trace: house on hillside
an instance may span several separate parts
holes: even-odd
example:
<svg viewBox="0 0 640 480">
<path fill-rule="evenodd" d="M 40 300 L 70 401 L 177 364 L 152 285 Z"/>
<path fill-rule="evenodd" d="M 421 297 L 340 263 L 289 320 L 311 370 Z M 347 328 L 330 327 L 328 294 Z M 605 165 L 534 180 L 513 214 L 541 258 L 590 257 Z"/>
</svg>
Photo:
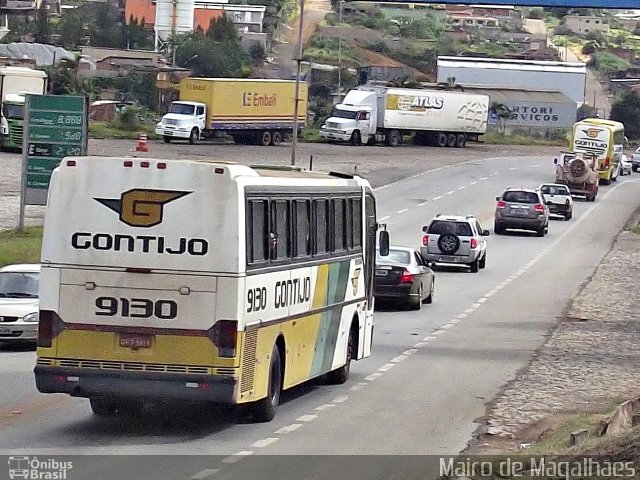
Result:
<svg viewBox="0 0 640 480">
<path fill-rule="evenodd" d="M 610 29 L 607 17 L 589 16 L 567 15 L 563 19 L 567 28 L 576 33 L 582 34 L 586 34 L 594 32 L 608 33 Z"/>
</svg>

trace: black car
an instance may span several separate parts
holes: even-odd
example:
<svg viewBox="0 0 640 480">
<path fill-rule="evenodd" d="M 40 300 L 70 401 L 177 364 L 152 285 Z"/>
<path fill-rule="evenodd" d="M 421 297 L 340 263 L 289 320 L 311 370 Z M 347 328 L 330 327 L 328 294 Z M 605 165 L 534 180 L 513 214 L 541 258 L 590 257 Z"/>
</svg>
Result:
<svg viewBox="0 0 640 480">
<path fill-rule="evenodd" d="M 418 251 L 412 248 L 391 246 L 389 250 L 389 255 L 384 257 L 377 255 L 374 285 L 374 297 L 381 299 L 397 299 L 408 304 L 413 310 L 419 310 L 423 303 L 430 304 L 433 300 L 435 281 L 434 273 L 427 262 Z"/>
</svg>

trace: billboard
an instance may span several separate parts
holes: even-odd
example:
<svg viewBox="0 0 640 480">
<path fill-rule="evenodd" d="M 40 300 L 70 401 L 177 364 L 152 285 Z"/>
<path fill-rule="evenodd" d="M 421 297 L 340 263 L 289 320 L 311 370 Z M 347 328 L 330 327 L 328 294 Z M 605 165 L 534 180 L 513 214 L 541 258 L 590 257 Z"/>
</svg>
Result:
<svg viewBox="0 0 640 480">
<path fill-rule="evenodd" d="M 442 0 L 436 2 L 416 1 L 410 2 L 418 4 L 422 3 L 427 4 L 463 4 L 484 5 L 525 6 L 556 7 L 575 7 L 617 9 L 637 9 L 639 4 L 637 0 L 514 0 L 474 0 L 470 1 L 450 0 Z M 386 0 L 390 3 L 407 3 L 406 1 L 394 0 Z"/>
</svg>

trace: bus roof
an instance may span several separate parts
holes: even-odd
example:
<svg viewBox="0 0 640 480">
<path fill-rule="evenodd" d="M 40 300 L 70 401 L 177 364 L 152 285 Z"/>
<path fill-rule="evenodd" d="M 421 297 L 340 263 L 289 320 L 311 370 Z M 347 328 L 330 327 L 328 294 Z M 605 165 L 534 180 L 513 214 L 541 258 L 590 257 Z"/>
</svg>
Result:
<svg viewBox="0 0 640 480">
<path fill-rule="evenodd" d="M 597 118 L 589 118 L 583 120 L 577 123 L 584 123 L 594 125 L 606 126 L 618 129 L 624 129 L 624 125 L 620 122 L 609 120 Z"/>
</svg>

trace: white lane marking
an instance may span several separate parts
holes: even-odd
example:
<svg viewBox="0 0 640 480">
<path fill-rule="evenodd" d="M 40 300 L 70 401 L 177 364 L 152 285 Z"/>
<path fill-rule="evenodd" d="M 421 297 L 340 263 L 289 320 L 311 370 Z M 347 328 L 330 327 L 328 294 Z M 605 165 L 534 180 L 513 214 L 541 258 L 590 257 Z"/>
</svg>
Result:
<svg viewBox="0 0 640 480">
<path fill-rule="evenodd" d="M 347 394 L 342 396 L 336 397 L 337 398 L 333 399 L 331 403 L 341 403 L 345 402 L 348 398 Z"/>
<path fill-rule="evenodd" d="M 529 164 L 530 167 L 537 167 L 540 165 L 537 163 L 533 164 Z"/>
<path fill-rule="evenodd" d="M 420 202 L 419 206 L 424 206 L 428 204 L 428 201 L 425 201 L 421 203 Z"/>
<path fill-rule="evenodd" d="M 395 364 L 389 363 L 387 363 L 378 369 L 378 371 L 382 372 L 386 372 L 395 366 Z"/>
<path fill-rule="evenodd" d="M 399 363 L 407 359 L 408 358 L 407 355 L 403 355 L 405 354 L 397 356 L 390 360 L 391 363 Z"/>
<path fill-rule="evenodd" d="M 356 391 L 361 390 L 365 387 L 364 386 L 357 384 L 350 388 L 351 391 Z"/>
<path fill-rule="evenodd" d="M 476 309 L 480 307 L 483 304 L 479 303 L 474 303 L 472 306 L 472 308 Z"/>
<path fill-rule="evenodd" d="M 206 469 L 201 471 L 190 477 L 191 479 L 192 480 L 203 480 L 207 478 L 212 476 L 220 470 L 218 469 Z"/>
<path fill-rule="evenodd" d="M 514 171 L 512 170 L 517 170 L 519 169 L 515 167 L 511 167 L 508 169 Z"/>
<path fill-rule="evenodd" d="M 498 291 L 504 288 L 507 285 L 501 284 L 500 284 L 496 286 L 495 289 L 496 290 Z"/>
<path fill-rule="evenodd" d="M 243 459 L 244 457 L 252 455 L 255 452 L 251 451 L 241 451 L 231 456 L 226 458 L 222 460 L 222 463 L 230 464 L 235 463 Z"/>
<path fill-rule="evenodd" d="M 433 332 L 432 331 L 432 335 L 437 336 L 442 334 L 445 333 L 444 330 L 443 330 L 439 329 L 441 330 L 437 330 Z"/>
<path fill-rule="evenodd" d="M 271 437 L 266 439 L 255 441 L 251 446 L 251 447 L 258 448 L 263 448 L 276 442 L 280 439 L 276 437 Z"/>
<path fill-rule="evenodd" d="M 440 328 L 444 330 L 452 328 L 455 325 L 451 323 L 447 323 L 447 324 L 442 325 Z"/>
<path fill-rule="evenodd" d="M 449 190 L 446 194 L 446 195 L 450 195 L 454 193 L 456 191 L 452 190 L 450 192 Z"/>
<path fill-rule="evenodd" d="M 494 176 L 499 174 L 499 172 L 494 172 L 489 175 L 490 176 Z"/>
<path fill-rule="evenodd" d="M 322 405 L 315 408 L 316 411 L 325 411 L 331 408 L 335 407 L 335 405 L 333 404 L 324 404 L 326 405 Z"/>
<path fill-rule="evenodd" d="M 469 315 L 466 313 L 462 313 L 456 316 L 458 317 L 455 318 L 462 319 L 463 319 L 467 317 Z"/>
<path fill-rule="evenodd" d="M 449 322 L 451 325 L 455 325 L 459 323 L 462 320 L 458 318 L 455 318 L 453 319 Z"/>
<path fill-rule="evenodd" d="M 425 341 L 420 341 L 414 345 L 414 348 L 418 349 L 422 348 L 427 345 L 427 342 Z"/>
<path fill-rule="evenodd" d="M 466 186 L 461 186 L 457 189 L 460 190 L 462 190 L 466 188 Z"/>
<path fill-rule="evenodd" d="M 375 372 L 365 377 L 365 380 L 369 381 L 373 381 L 382 376 L 382 373 L 378 372 Z"/>
<path fill-rule="evenodd" d="M 384 221 L 389 219 L 391 217 L 389 216 L 383 216 L 385 217 L 381 217 L 380 220 L 380 221 Z"/>
<path fill-rule="evenodd" d="M 465 310 L 464 313 L 468 314 L 472 313 L 477 309 L 475 308 L 469 308 Z"/>
<path fill-rule="evenodd" d="M 414 348 L 416 347 L 405 350 L 405 352 L 403 352 L 403 355 L 412 355 L 412 354 L 417 352 L 418 350 L 418 348 Z"/>
<path fill-rule="evenodd" d="M 480 180 L 484 180 L 488 179 L 488 178 L 486 175 L 485 177 L 481 177 Z"/>
<path fill-rule="evenodd" d="M 486 297 L 481 297 L 477 302 L 481 304 L 486 302 L 488 298 Z"/>
<path fill-rule="evenodd" d="M 477 181 L 473 181 L 472 183 L 471 181 L 469 185 L 474 185 L 478 183 Z"/>
<path fill-rule="evenodd" d="M 281 428 L 274 432 L 274 434 L 280 434 L 278 435 L 286 434 L 290 433 L 298 429 L 303 425 L 301 424 L 295 423 Z"/>
<path fill-rule="evenodd" d="M 434 201 L 438 200 L 442 198 L 442 196 L 437 196 L 433 198 Z"/>
<path fill-rule="evenodd" d="M 408 208 L 403 209 L 396 212 L 399 214 L 403 213 L 409 210 L 408 209 Z"/>
<path fill-rule="evenodd" d="M 309 422 L 314 420 L 318 418 L 318 416 L 316 415 L 310 415 L 306 414 L 308 415 L 303 415 L 300 417 L 296 419 L 296 421 L 305 422 Z"/>
<path fill-rule="evenodd" d="M 424 337 L 422 341 L 424 342 L 428 342 L 428 341 L 433 339 L 436 338 L 434 335 L 429 335 L 429 336 Z"/>
</svg>

